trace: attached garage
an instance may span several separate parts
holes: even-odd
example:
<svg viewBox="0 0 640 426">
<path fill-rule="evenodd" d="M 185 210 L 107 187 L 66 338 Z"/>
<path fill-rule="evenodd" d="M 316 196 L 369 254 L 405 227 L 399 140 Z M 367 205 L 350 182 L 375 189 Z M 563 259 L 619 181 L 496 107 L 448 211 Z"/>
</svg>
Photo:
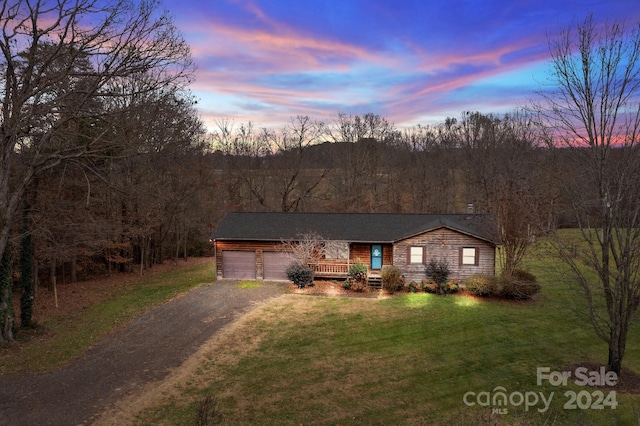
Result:
<svg viewBox="0 0 640 426">
<path fill-rule="evenodd" d="M 255 251 L 232 251 L 227 250 L 222 251 L 223 269 L 223 277 L 226 278 L 249 279 L 256 279 L 256 255 Z"/>
<path fill-rule="evenodd" d="M 265 251 L 263 254 L 263 264 L 264 280 L 287 280 L 286 270 L 293 261 L 291 257 L 287 253 L 277 252 L 271 252 Z"/>
</svg>

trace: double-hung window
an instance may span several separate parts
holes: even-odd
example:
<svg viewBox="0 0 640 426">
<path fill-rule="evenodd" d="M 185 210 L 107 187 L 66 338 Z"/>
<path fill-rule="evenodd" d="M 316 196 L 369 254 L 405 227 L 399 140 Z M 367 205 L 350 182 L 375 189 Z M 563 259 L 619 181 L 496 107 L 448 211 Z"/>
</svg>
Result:
<svg viewBox="0 0 640 426">
<path fill-rule="evenodd" d="M 478 265 L 478 249 L 475 247 L 462 247 L 460 253 L 460 265 Z"/>
<path fill-rule="evenodd" d="M 410 246 L 409 251 L 409 263 L 412 264 L 423 264 L 424 262 L 424 247 L 420 246 Z"/>
</svg>

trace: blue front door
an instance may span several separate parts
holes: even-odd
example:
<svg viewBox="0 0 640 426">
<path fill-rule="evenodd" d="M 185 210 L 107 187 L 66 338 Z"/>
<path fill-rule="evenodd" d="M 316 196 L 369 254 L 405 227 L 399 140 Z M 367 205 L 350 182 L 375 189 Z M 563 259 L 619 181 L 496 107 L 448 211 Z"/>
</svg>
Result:
<svg viewBox="0 0 640 426">
<path fill-rule="evenodd" d="M 371 248 L 371 268 L 372 270 L 381 269 L 382 267 L 382 246 L 380 245 L 372 245 Z"/>
</svg>

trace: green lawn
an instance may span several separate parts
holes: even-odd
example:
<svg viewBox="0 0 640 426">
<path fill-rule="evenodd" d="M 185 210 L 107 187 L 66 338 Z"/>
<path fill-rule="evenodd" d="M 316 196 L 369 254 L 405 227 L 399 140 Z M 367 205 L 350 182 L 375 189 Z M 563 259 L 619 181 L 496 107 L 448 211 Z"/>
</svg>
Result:
<svg viewBox="0 0 640 426">
<path fill-rule="evenodd" d="M 287 295 L 253 312 L 227 341 L 223 340 L 210 355 L 210 359 L 175 389 L 176 393 L 138 416 L 139 424 L 193 424 L 195 406 L 207 395 L 215 396 L 219 413 L 225 424 L 487 424 L 637 424 L 640 417 L 640 394 L 616 394 L 617 409 L 565 409 L 564 405 L 571 402 L 568 392 L 576 392 L 581 406 L 590 406 L 588 399 L 596 402 L 598 388 L 577 387 L 571 379 L 566 386 L 537 385 L 537 367 L 549 367 L 551 371 L 574 371 L 570 365 L 581 363 L 606 363 L 606 347 L 576 310 L 581 300 L 562 283 L 562 275 L 551 269 L 549 260 L 529 260 L 529 267 L 538 277 L 543 291 L 535 301 L 523 303 L 480 300 L 454 295 L 406 294 L 383 299 L 335 298 Z M 624 366 L 640 373 L 640 327 L 636 324 L 630 337 Z M 514 402 L 506 405 L 506 414 L 492 413 L 492 408 L 480 406 L 482 396 L 493 395 L 502 389 Z M 542 400 L 527 409 L 518 403 L 518 395 L 533 397 L 553 398 L 546 413 Z M 610 390 L 600 388 L 606 397 Z"/>
</svg>

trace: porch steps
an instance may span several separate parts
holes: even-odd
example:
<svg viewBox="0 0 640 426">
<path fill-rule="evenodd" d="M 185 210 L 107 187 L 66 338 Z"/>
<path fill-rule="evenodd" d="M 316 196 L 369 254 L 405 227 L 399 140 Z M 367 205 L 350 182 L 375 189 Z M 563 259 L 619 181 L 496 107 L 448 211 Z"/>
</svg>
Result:
<svg viewBox="0 0 640 426">
<path fill-rule="evenodd" d="M 370 288 L 375 289 L 382 289 L 382 284 L 381 277 L 379 276 L 369 276 L 368 280 L 369 286 Z"/>
</svg>

